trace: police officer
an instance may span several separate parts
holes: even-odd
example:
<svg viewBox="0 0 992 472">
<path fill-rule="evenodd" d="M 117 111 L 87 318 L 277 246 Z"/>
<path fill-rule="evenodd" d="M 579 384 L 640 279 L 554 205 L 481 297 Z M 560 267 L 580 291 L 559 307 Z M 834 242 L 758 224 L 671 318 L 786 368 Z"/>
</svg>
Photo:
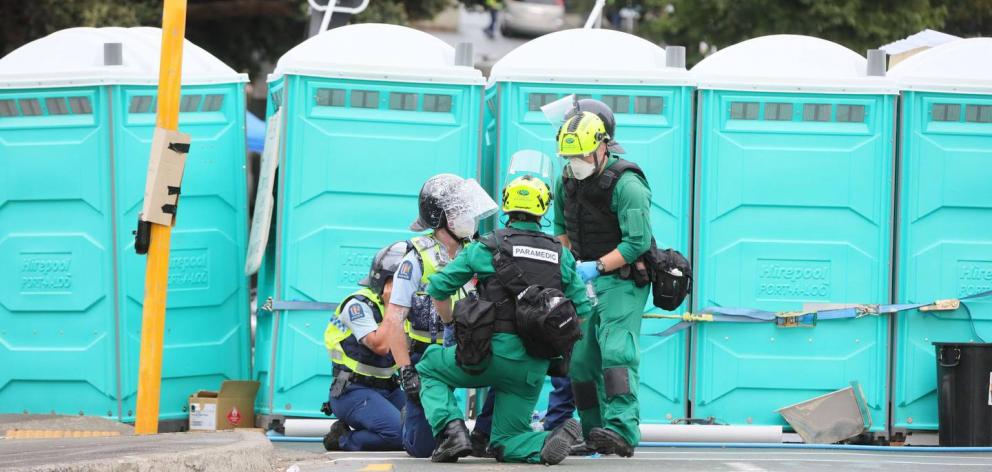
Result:
<svg viewBox="0 0 992 472">
<path fill-rule="evenodd" d="M 389 350 L 385 333 L 378 328 L 383 319 L 384 305 L 390 302 L 394 274 L 406 252 L 407 242 L 397 242 L 380 250 L 375 256 L 368 276 L 358 283 L 364 287 L 348 296 L 342 301 L 326 329 L 324 337 L 332 361 L 334 378 L 331 389 L 329 403 L 331 410 L 338 419 L 323 440 L 326 450 L 366 451 L 397 450 L 401 448 L 400 435 L 401 431 L 400 412 L 407 400 L 395 377 L 396 367 Z"/>
<path fill-rule="evenodd" d="M 554 234 L 576 253 L 580 261 L 576 269 L 584 281 L 594 283 L 598 303 L 589 319 L 583 323 L 584 336 L 574 347 L 570 372 L 575 403 L 579 413 L 587 443 L 599 453 L 614 453 L 626 457 L 633 455 L 634 447 L 639 441 L 639 406 L 637 397 L 641 317 L 649 292 L 647 271 L 640 259 L 651 247 L 652 235 L 649 217 L 650 191 L 643 173 L 637 165 L 613 155 L 625 151 L 614 139 L 615 125 L 612 111 L 602 102 L 587 99 L 579 102 L 578 107 L 560 128 L 557 136 L 558 152 L 568 162 L 562 178 L 555 188 L 555 198 L 560 204 L 555 206 Z"/>
<path fill-rule="evenodd" d="M 430 231 L 410 240 L 411 249 L 403 258 L 395 275 L 392 296 L 386 310 L 385 325 L 389 331 L 389 345 L 394 358 L 401 371 L 401 383 L 408 396 L 416 401 L 419 385 L 415 366 L 428 346 L 443 344 L 445 329 L 425 289 L 428 278 L 451 260 L 477 231 L 478 218 L 483 215 L 487 201 L 495 211 L 495 202 L 473 181 L 450 174 L 440 174 L 430 178 L 423 186 L 419 196 L 419 216 L 410 228 L 413 232 Z M 410 400 L 406 407 L 402 429 L 402 443 L 407 453 L 415 457 L 430 457 L 435 445 L 434 436 L 418 402 Z M 463 295 L 472 288 L 470 284 L 458 291 Z"/>
<path fill-rule="evenodd" d="M 568 419 L 551 432 L 534 432 L 530 426 L 531 413 L 538 399 L 550 360 L 530 354 L 517 334 L 514 320 L 516 294 L 508 292 L 499 277 L 495 276 L 494 253 L 506 258 L 523 274 L 527 284 L 561 289 L 575 304 L 578 314 L 588 314 L 590 309 L 581 280 L 574 271 L 574 258 L 554 238 L 541 232 L 539 222 L 550 204 L 550 191 L 544 183 L 530 177 L 521 177 L 512 181 L 503 192 L 503 210 L 509 217 L 509 227 L 487 235 L 482 241 L 470 245 L 440 272 L 430 277 L 428 292 L 438 306 L 441 316 L 446 320 L 451 318 L 450 297 L 468 280 L 478 276 L 480 298 L 496 304 L 495 334 L 491 338 L 491 355 L 480 364 L 482 371 L 467 373 L 456 359 L 456 347 L 430 347 L 417 366 L 422 380 L 420 397 L 434 432 L 438 437 L 438 445 L 432 457 L 434 462 L 453 462 L 471 452 L 471 442 L 460 410 L 453 395 L 453 387 L 491 386 L 496 391 L 491 446 L 498 461 L 556 464 L 568 456 L 571 446 L 582 437 L 580 426 L 574 419 Z"/>
</svg>

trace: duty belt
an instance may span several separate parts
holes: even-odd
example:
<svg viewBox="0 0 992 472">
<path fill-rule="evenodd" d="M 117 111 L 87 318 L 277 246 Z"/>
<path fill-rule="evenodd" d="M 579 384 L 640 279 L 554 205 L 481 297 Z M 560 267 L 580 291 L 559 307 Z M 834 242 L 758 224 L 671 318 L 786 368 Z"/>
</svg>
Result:
<svg viewBox="0 0 992 472">
<path fill-rule="evenodd" d="M 365 386 L 371 388 L 387 390 L 394 390 L 400 386 L 395 376 L 388 378 L 378 378 L 360 374 L 347 370 L 342 366 L 335 366 L 335 378 L 340 370 L 350 375 L 349 382 Z"/>
<path fill-rule="evenodd" d="M 396 371 L 396 367 L 379 367 L 373 366 L 359 362 L 355 362 L 354 368 L 348 368 L 353 372 L 365 376 L 374 377 L 382 379 L 388 379 L 392 377 Z M 330 359 L 338 365 L 344 366 L 345 362 L 344 355 L 340 350 L 332 350 L 330 353 Z"/>
<path fill-rule="evenodd" d="M 408 332 L 408 336 L 414 341 L 426 344 L 443 344 L 443 331 L 440 338 L 437 337 L 437 332 L 432 333 L 428 331 L 416 330 L 411 327 Z"/>
</svg>

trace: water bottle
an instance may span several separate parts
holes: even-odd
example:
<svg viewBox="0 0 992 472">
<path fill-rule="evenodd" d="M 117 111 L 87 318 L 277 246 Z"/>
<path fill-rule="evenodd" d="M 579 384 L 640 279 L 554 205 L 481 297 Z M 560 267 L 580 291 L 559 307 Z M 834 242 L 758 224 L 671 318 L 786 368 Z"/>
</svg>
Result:
<svg viewBox="0 0 992 472">
<path fill-rule="evenodd" d="M 591 306 L 598 306 L 598 298 L 595 287 L 591 280 L 586 283 L 586 294 Z"/>
<path fill-rule="evenodd" d="M 586 287 L 586 294 L 591 306 L 598 306 L 598 298 L 595 287 L 592 280 L 588 280 L 585 285 Z M 581 261 L 577 261 L 577 266 Z"/>
</svg>

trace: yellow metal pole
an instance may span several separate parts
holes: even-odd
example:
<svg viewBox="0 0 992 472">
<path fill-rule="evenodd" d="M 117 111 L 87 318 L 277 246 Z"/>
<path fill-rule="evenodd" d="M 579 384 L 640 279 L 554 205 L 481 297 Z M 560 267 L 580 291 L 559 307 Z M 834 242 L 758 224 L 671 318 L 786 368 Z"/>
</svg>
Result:
<svg viewBox="0 0 992 472">
<path fill-rule="evenodd" d="M 157 434 L 158 424 L 165 317 L 171 226 L 151 224 L 150 243 L 147 255 L 145 294 L 143 310 L 135 430 L 137 434 Z M 157 127 L 169 130 L 177 130 L 181 83 L 182 50 L 185 30 L 186 0 L 165 0 L 163 11 L 160 71 L 158 90 Z"/>
</svg>

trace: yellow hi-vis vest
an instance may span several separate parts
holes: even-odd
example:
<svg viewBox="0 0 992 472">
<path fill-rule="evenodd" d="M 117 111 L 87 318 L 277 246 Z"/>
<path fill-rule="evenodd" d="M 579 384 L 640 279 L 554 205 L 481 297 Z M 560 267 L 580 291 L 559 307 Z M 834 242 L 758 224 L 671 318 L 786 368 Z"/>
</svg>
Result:
<svg viewBox="0 0 992 472">
<path fill-rule="evenodd" d="M 394 365 L 390 367 L 380 367 L 361 362 L 349 356 L 342 346 L 342 342 L 354 333 L 340 319 L 341 311 L 350 299 L 360 295 L 374 303 L 380 315 L 384 314 L 384 308 L 382 298 L 369 288 L 364 288 L 348 296 L 337 308 L 324 333 L 324 343 L 329 352 L 329 356 L 332 363 L 343 365 L 357 374 L 380 378 L 391 378 L 398 368 Z"/>
<path fill-rule="evenodd" d="M 440 269 L 447 258 L 445 253 L 446 247 L 430 235 L 413 237 L 410 241 L 418 255 L 422 265 L 422 275 L 420 281 L 421 287 L 426 287 L 429 277 Z M 439 339 L 433 339 L 429 331 L 415 329 L 408 318 L 404 325 L 404 330 L 411 339 L 428 344 L 434 343 L 443 344 L 443 337 Z M 470 282 L 451 297 L 452 303 L 467 296 L 468 292 L 474 289 Z M 418 291 L 415 296 L 422 297 L 429 297 L 425 291 Z"/>
</svg>

